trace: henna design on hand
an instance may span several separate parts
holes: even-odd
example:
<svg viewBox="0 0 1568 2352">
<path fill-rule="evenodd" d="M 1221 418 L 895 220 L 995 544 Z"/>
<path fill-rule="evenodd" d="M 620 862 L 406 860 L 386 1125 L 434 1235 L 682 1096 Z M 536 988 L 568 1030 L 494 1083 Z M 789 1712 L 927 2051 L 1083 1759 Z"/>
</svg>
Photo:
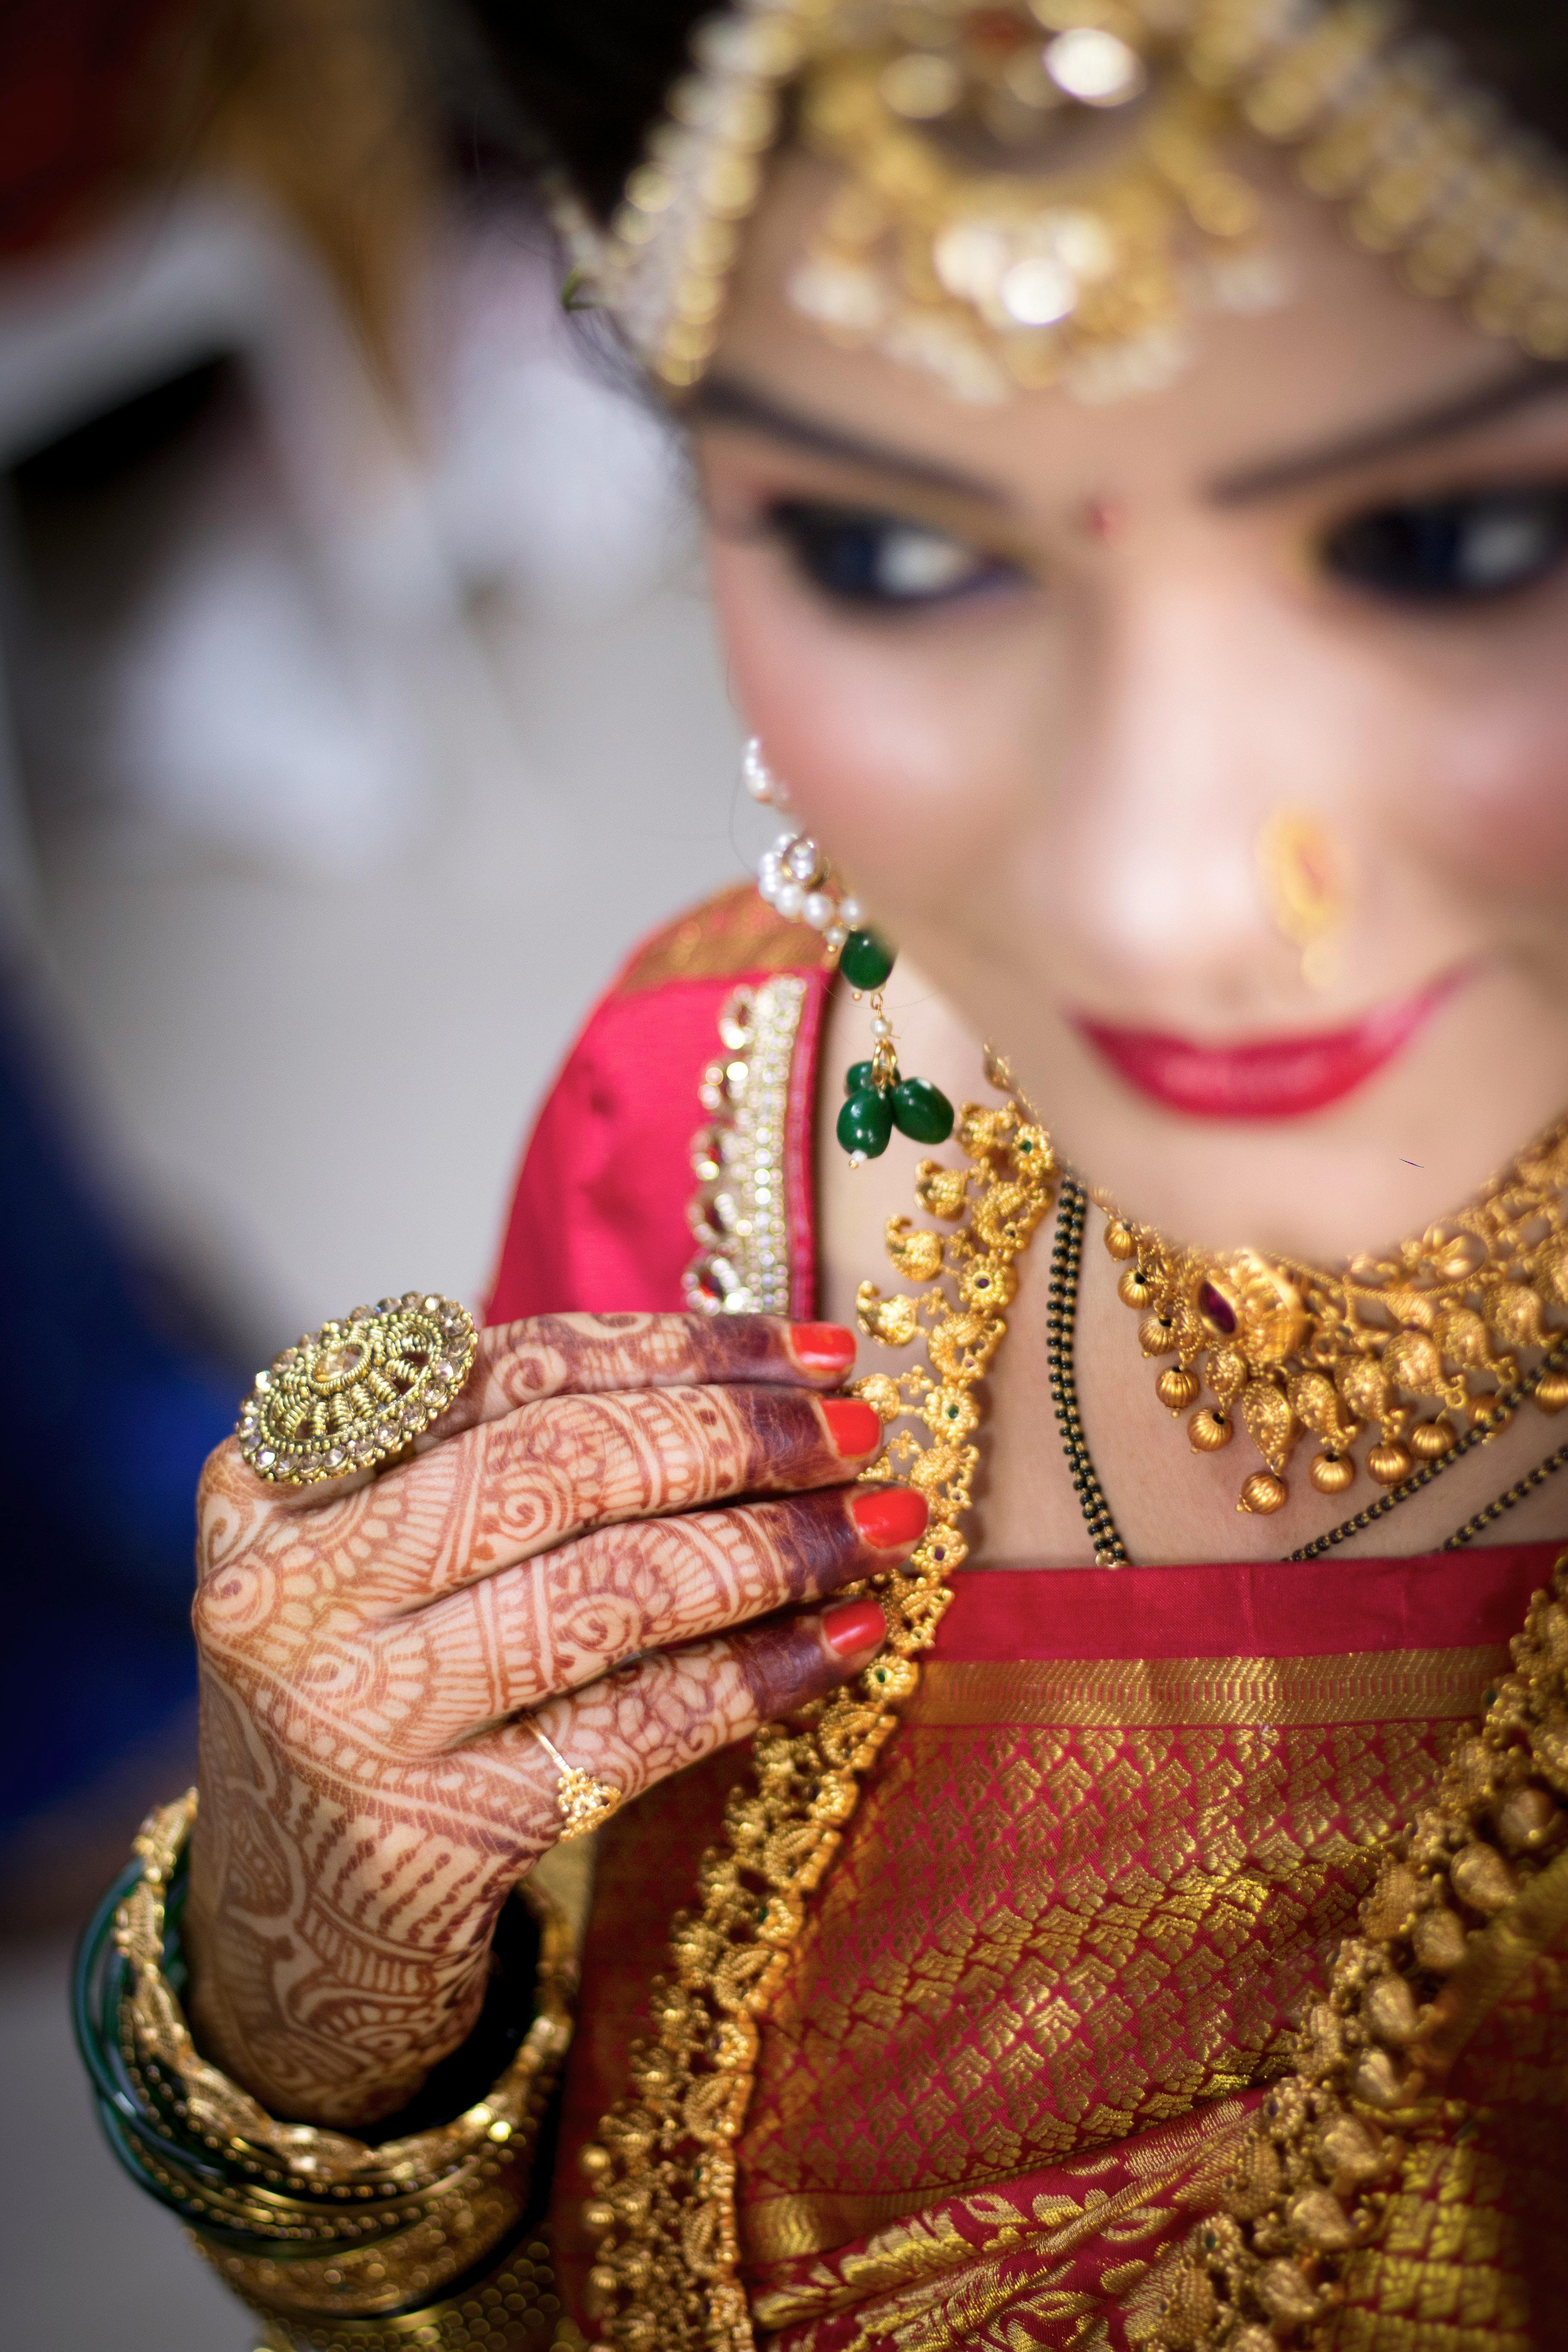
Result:
<svg viewBox="0 0 1568 2352">
<path fill-rule="evenodd" d="M 532 1706 L 570 1759 L 629 1790 L 643 1787 L 843 1676 L 811 1619 L 782 1618 L 713 1640 L 716 1630 L 829 1591 L 868 1564 L 842 1484 L 850 1475 L 787 1349 L 787 1328 L 755 1318 L 562 1316 L 485 1335 L 478 1390 L 416 1460 L 373 1481 L 301 1494 L 260 1486 L 229 1444 L 213 1456 L 203 1483 L 195 1622 L 203 1668 L 203 1782 L 188 1914 L 195 2029 L 210 2053 L 279 2113 L 349 2125 L 396 2110 L 437 2059 L 466 2035 L 482 1996 L 489 1938 L 505 1895 L 559 1832 L 554 1772 L 539 1743 L 509 1716 Z M 791 1498 L 726 1507 L 726 1497 L 773 1493 Z"/>
</svg>

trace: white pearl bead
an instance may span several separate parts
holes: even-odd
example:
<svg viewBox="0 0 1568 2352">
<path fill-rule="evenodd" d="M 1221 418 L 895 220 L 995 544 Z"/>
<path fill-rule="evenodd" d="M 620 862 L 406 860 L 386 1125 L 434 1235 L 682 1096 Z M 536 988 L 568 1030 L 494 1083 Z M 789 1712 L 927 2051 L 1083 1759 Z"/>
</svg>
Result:
<svg viewBox="0 0 1568 2352">
<path fill-rule="evenodd" d="M 827 894 L 818 891 L 810 893 L 806 898 L 803 908 L 804 919 L 813 929 L 825 931 L 834 916 L 834 902 Z"/>
<path fill-rule="evenodd" d="M 772 899 L 778 912 L 787 919 L 798 919 L 802 912 L 805 895 L 797 882 L 782 883 Z"/>
<path fill-rule="evenodd" d="M 848 897 L 840 901 L 839 917 L 847 930 L 860 927 L 863 910 L 858 900 L 853 897 Z"/>
<path fill-rule="evenodd" d="M 746 745 L 743 756 L 742 772 L 746 785 L 752 797 L 760 803 L 767 803 L 773 798 L 773 781 L 762 756 L 759 739 L 752 738 Z"/>
<path fill-rule="evenodd" d="M 892 1024 L 883 1016 L 875 1016 L 870 1024 L 873 1035 L 879 1039 L 887 1039 L 891 1037 L 893 1034 Z"/>
</svg>

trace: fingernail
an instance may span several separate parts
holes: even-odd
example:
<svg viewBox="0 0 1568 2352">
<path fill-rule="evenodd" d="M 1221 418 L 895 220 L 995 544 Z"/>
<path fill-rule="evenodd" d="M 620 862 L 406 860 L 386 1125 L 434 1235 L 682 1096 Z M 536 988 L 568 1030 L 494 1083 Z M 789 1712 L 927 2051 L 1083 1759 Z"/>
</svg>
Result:
<svg viewBox="0 0 1568 2352">
<path fill-rule="evenodd" d="M 880 1445 L 882 1426 L 879 1413 L 868 1404 L 858 1399 L 830 1398 L 822 1402 L 821 1409 L 835 1447 L 842 1457 L 862 1458 L 871 1454 Z"/>
<path fill-rule="evenodd" d="M 828 1374 L 840 1379 L 856 1359 L 857 1341 L 847 1329 L 827 1322 L 794 1323 L 788 1328 L 791 1350 L 802 1370 L 816 1374 Z"/>
<path fill-rule="evenodd" d="M 889 1549 L 913 1547 L 924 1533 L 929 1520 L 929 1507 L 924 1496 L 908 1486 L 862 1489 L 851 1503 L 851 1514 L 863 1538 L 874 1548 Z"/>
<path fill-rule="evenodd" d="M 847 1661 L 862 1654 L 868 1657 L 882 1646 L 887 1635 L 887 1620 L 881 1605 L 872 1601 L 860 1601 L 844 1604 L 823 1613 L 820 1622 L 826 1644 L 840 1660 Z"/>
</svg>

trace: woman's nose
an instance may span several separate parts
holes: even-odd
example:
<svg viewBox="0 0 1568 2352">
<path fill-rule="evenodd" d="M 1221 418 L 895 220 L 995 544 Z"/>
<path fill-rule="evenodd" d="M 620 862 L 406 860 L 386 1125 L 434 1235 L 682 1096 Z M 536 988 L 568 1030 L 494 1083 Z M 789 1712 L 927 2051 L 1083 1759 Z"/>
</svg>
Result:
<svg viewBox="0 0 1568 2352">
<path fill-rule="evenodd" d="M 1135 985 L 1187 979 L 1230 995 L 1271 992 L 1300 973 L 1300 961 L 1276 928 L 1259 848 L 1280 811 L 1307 811 L 1331 831 L 1355 760 L 1354 741 L 1343 740 L 1323 694 L 1321 656 L 1314 658 L 1315 691 L 1303 701 L 1291 623 L 1258 587 L 1178 569 L 1122 595 L 1096 623 L 1093 654 L 1087 661 L 1061 798 L 1060 874 L 1084 947 L 1108 977 Z"/>
</svg>

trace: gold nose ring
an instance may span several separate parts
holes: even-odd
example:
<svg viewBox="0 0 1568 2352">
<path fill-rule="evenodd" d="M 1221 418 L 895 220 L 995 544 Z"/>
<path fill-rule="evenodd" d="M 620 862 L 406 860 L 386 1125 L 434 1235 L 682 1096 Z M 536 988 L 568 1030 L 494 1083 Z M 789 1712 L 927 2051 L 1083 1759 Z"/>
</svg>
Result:
<svg viewBox="0 0 1568 2352">
<path fill-rule="evenodd" d="M 1285 809 L 1271 814 L 1258 836 L 1257 864 L 1273 926 L 1300 952 L 1302 978 L 1309 986 L 1321 989 L 1331 984 L 1335 971 L 1334 941 L 1345 920 L 1347 898 L 1344 860 L 1328 827 L 1311 812 Z"/>
</svg>

